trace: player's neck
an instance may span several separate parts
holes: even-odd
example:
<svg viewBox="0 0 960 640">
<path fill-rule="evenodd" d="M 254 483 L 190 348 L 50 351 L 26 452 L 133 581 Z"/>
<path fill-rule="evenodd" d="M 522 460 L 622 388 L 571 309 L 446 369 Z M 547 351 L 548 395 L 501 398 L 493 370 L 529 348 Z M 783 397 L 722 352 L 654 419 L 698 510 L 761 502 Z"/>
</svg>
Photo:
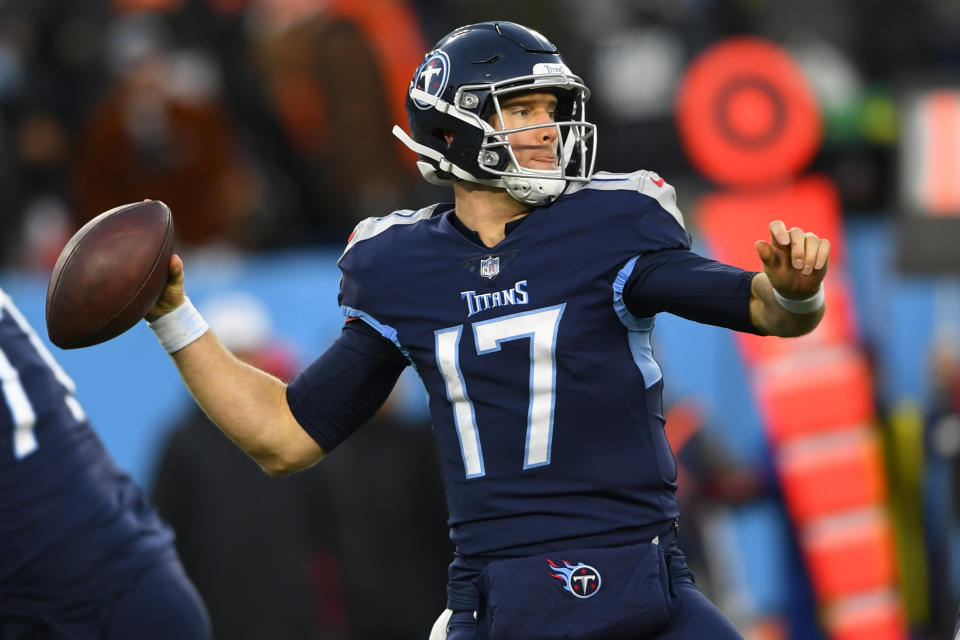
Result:
<svg viewBox="0 0 960 640">
<path fill-rule="evenodd" d="M 530 213 L 531 208 L 513 198 L 503 188 L 495 188 L 464 181 L 456 181 L 454 187 L 457 217 L 466 227 L 478 233 L 482 242 L 489 247 L 493 247 L 505 238 L 505 225 Z"/>
</svg>

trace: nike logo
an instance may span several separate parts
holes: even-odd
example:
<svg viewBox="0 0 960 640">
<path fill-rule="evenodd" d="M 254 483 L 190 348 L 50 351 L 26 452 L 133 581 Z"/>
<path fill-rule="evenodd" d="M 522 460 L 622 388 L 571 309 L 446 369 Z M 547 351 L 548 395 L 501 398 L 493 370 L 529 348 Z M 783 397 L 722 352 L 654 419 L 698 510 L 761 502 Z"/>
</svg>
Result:
<svg viewBox="0 0 960 640">
<path fill-rule="evenodd" d="M 664 179 L 660 177 L 656 177 L 656 178 L 651 177 L 651 181 L 659 187 L 663 187 L 664 183 Z"/>
</svg>

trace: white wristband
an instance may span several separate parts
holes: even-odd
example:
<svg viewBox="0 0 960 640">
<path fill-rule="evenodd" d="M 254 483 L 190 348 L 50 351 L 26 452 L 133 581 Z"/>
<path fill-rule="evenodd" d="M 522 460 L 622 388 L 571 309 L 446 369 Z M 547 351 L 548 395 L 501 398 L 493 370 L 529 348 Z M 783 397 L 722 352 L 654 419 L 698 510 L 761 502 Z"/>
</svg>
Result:
<svg viewBox="0 0 960 640">
<path fill-rule="evenodd" d="M 797 314 L 805 314 L 812 313 L 820 309 L 825 303 L 825 295 L 822 281 L 818 292 L 812 296 L 808 298 L 800 300 L 785 298 L 775 289 L 773 289 L 774 296 L 779 305 L 788 311 Z"/>
<path fill-rule="evenodd" d="M 198 339 L 209 330 L 209 326 L 188 298 L 186 296 L 182 305 L 152 322 L 148 322 L 148 326 L 153 330 L 166 352 L 171 354 L 185 347 Z"/>
</svg>

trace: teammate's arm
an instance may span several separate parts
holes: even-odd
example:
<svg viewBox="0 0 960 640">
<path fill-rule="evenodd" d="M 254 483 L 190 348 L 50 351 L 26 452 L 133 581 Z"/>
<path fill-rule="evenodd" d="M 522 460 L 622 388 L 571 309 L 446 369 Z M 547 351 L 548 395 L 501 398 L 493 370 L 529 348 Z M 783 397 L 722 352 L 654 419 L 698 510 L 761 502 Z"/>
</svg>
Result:
<svg viewBox="0 0 960 640">
<path fill-rule="evenodd" d="M 309 379 L 320 381 L 310 389 L 316 396 L 306 410 L 299 411 L 298 416 L 320 416 L 311 420 L 310 431 L 295 417 L 288 399 L 288 386 L 280 380 L 238 359 L 223 346 L 211 330 L 197 340 L 171 355 L 184 381 L 197 403 L 219 428 L 271 475 L 285 475 L 307 467 L 321 459 L 343 436 L 367 420 L 383 402 L 403 368 L 405 362 L 369 356 L 367 347 L 357 345 L 376 344 L 355 331 L 345 333 L 315 362 L 304 372 L 313 371 Z M 167 286 L 159 301 L 146 317 L 152 321 L 180 306 L 184 302 L 183 267 L 178 255 L 171 259 L 170 275 Z"/>
</svg>

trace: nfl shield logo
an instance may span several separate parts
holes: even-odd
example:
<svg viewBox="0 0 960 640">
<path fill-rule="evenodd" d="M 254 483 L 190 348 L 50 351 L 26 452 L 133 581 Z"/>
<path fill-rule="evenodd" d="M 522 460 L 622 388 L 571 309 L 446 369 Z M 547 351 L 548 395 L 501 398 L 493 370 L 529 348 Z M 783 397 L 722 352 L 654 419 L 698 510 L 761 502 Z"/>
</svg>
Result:
<svg viewBox="0 0 960 640">
<path fill-rule="evenodd" d="M 500 260 L 498 256 L 489 256 L 480 260 L 480 276 L 491 279 L 499 274 L 500 268 Z"/>
</svg>

